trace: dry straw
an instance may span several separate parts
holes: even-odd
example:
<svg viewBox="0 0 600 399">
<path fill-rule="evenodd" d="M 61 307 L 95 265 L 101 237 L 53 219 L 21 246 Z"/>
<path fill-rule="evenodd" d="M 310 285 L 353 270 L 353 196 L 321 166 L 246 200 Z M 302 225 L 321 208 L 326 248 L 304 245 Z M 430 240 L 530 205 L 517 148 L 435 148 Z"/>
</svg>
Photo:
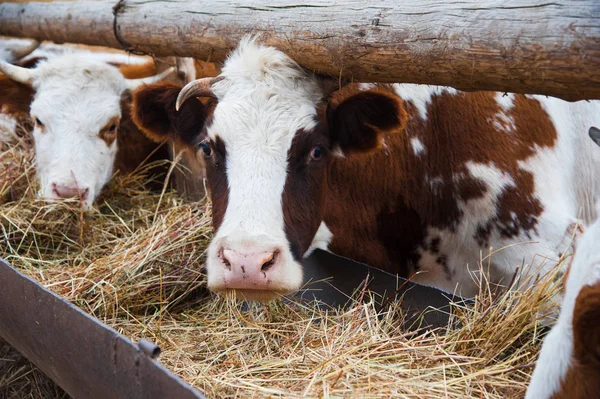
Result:
<svg viewBox="0 0 600 399">
<path fill-rule="evenodd" d="M 402 310 L 396 305 L 389 306 L 384 313 L 376 313 L 374 301 L 356 302 L 344 310 L 319 308 L 312 304 L 276 301 L 267 305 L 242 305 L 231 297 L 221 298 L 206 293 L 202 271 L 203 253 L 210 239 L 210 206 L 209 202 L 186 203 L 169 190 L 162 194 L 148 192 L 142 183 L 150 177 L 142 172 L 133 176 L 116 176 L 91 213 L 82 212 L 78 203 L 45 203 L 34 198 L 35 180 L 30 148 L 24 142 L 4 148 L 0 155 L 0 185 L 2 196 L 0 207 L 0 254 L 20 270 L 132 339 L 149 338 L 162 346 L 160 362 L 211 398 L 247 397 L 462 398 L 507 398 L 523 396 L 540 346 L 540 319 L 551 311 L 550 298 L 558 288 L 553 275 L 541 280 L 528 289 L 495 295 L 485 281 L 473 307 L 455 307 L 453 319 L 460 326 L 449 329 L 414 333 L 402 329 Z M 18 374 L 20 384 L 49 389 L 43 397 L 60 397 L 61 393 L 36 382 L 37 373 Z M 9 372 L 0 381 L 0 391 L 12 379 Z"/>
</svg>

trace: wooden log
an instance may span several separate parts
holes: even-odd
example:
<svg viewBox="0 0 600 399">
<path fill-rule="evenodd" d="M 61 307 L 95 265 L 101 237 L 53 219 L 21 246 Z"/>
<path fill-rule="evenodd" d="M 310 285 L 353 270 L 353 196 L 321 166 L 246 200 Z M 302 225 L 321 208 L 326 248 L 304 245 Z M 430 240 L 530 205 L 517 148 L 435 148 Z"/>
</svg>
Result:
<svg viewBox="0 0 600 399">
<path fill-rule="evenodd" d="M 182 0 L 122 0 L 117 3 L 82 0 L 71 2 L 0 3 L 0 34 L 32 38 L 126 47 L 133 50 L 162 55 L 190 56 L 199 59 L 222 60 L 245 34 L 257 34 L 262 42 L 278 47 L 305 67 L 319 73 L 361 81 L 380 82 L 405 82 L 446 85 L 465 90 L 490 90 L 553 95 L 568 100 L 600 98 L 600 3 L 596 0 L 560 0 L 553 2 L 534 0 L 468 0 L 454 3 L 431 0 L 414 1 L 406 0 L 347 0 L 343 4 L 322 0 L 303 3 L 290 0 L 253 1 L 231 0 L 194 1 Z"/>
</svg>

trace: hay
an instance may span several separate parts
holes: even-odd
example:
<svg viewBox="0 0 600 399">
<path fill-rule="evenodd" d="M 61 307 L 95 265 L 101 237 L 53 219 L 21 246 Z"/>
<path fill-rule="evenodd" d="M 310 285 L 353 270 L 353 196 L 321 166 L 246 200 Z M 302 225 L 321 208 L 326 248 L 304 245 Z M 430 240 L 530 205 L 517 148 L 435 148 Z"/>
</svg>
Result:
<svg viewBox="0 0 600 399">
<path fill-rule="evenodd" d="M 67 399 L 70 397 L 52 381 L 11 347 L 4 341 L 0 338 L 0 398 L 5 399 Z"/>
<path fill-rule="evenodd" d="M 551 275 L 526 290 L 494 295 L 485 282 L 473 308 L 455 307 L 454 320 L 461 326 L 449 330 L 411 333 L 401 329 L 402 312 L 396 304 L 377 314 L 373 301 L 357 302 L 345 310 L 324 310 L 310 304 L 276 302 L 265 305 L 258 304 L 244 305 L 229 297 L 215 297 L 206 292 L 201 271 L 204 250 L 210 239 L 210 203 L 185 203 L 172 192 L 150 193 L 143 188 L 144 172 L 133 176 L 117 176 L 89 214 L 84 214 L 76 203 L 46 203 L 34 199 L 35 183 L 31 161 L 31 150 L 21 144 L 4 150 L 0 156 L 2 199 L 0 206 L 1 254 L 16 267 L 133 340 L 149 337 L 163 348 L 159 361 L 212 398 L 247 397 L 312 397 L 507 398 L 523 396 L 540 346 L 539 319 L 547 314 L 557 285 Z"/>
</svg>

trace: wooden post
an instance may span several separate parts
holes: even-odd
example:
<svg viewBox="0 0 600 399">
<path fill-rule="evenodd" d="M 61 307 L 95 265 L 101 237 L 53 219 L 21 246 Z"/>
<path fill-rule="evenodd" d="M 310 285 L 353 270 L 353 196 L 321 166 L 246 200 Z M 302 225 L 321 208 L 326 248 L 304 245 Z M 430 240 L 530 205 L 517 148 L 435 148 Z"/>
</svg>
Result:
<svg viewBox="0 0 600 399">
<path fill-rule="evenodd" d="M 122 0 L 118 2 L 80 0 L 56 2 L 0 3 L 0 34 L 58 41 L 106 45 L 161 55 L 190 56 L 199 59 L 222 60 L 245 34 L 257 34 L 262 42 L 280 48 L 305 67 L 320 73 L 362 81 L 381 82 L 407 82 L 446 85 L 465 90 L 491 90 L 546 94 L 570 100 L 600 98 L 600 3 L 596 0 L 560 0 L 553 2 L 534 0 L 468 0 L 457 2 L 394 0 L 347 0 L 342 4 L 325 0 L 316 0 L 306 3 L 289 0 L 258 0 L 251 3 L 241 0 L 184 1 L 162 0 L 149 2 L 145 0 Z"/>
</svg>

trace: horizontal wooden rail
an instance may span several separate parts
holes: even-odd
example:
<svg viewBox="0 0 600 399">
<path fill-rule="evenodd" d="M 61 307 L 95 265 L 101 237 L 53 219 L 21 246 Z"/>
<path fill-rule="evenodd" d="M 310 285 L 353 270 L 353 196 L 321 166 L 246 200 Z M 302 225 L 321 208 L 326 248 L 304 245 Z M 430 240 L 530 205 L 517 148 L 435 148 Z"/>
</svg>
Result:
<svg viewBox="0 0 600 399">
<path fill-rule="evenodd" d="M 600 99 L 600 2 L 596 0 L 561 0 L 552 2 L 528 0 L 471 0 L 455 2 L 396 0 L 349 0 L 342 2 L 319 0 L 308 2 L 285 0 L 260 0 L 249 2 L 241 0 L 166 0 L 150 1 L 144 0 L 98 1 L 69 1 L 16 3 L 0 3 L 0 34 L 46 40 L 110 46 L 159 55 L 190 56 L 205 60 L 222 61 L 243 35 L 257 34 L 262 42 L 280 48 L 305 67 L 322 74 L 345 77 L 357 81 L 384 82 L 408 82 L 451 86 L 463 90 L 492 90 L 553 95 L 567 100 Z"/>
</svg>

